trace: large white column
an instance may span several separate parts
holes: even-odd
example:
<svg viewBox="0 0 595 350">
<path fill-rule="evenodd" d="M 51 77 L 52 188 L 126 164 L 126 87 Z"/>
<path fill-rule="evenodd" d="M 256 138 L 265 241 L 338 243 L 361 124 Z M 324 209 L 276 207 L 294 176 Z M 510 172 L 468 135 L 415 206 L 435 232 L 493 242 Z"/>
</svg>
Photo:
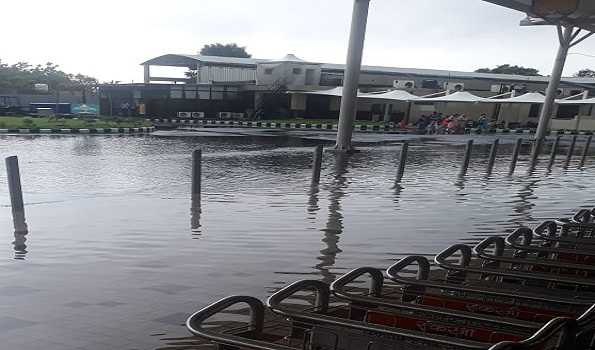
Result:
<svg viewBox="0 0 595 350">
<path fill-rule="evenodd" d="M 344 76 L 343 93 L 342 97 L 336 145 L 336 150 L 349 151 L 353 148 L 351 144 L 354 123 L 357 110 L 357 95 L 365 37 L 369 6 L 370 0 L 354 0 L 354 4 L 346 66 Z"/>
<path fill-rule="evenodd" d="M 532 158 L 533 162 L 536 160 L 539 154 L 543 140 L 546 136 L 550 121 L 555 108 L 555 101 L 568 54 L 573 37 L 573 27 L 564 27 L 562 35 L 560 38 L 560 44 L 547 90 L 544 104 L 541 111 L 540 118 L 535 137 L 535 144 L 533 148 Z"/>
</svg>

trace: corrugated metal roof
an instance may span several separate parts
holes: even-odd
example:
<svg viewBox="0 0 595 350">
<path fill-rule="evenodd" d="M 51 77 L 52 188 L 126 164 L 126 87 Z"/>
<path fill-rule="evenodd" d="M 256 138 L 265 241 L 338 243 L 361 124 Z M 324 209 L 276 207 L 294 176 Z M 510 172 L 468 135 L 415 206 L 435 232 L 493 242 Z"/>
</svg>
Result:
<svg viewBox="0 0 595 350">
<path fill-rule="evenodd" d="M 388 74 L 425 77 L 439 77 L 451 79 L 477 79 L 494 80 L 514 82 L 526 82 L 545 83 L 549 82 L 549 77 L 545 76 L 530 76 L 469 72 L 429 69 L 407 68 L 363 65 L 362 72 L 367 73 Z M 259 63 L 274 62 L 279 60 L 210 56 L 178 54 L 170 54 L 157 57 L 142 63 L 145 64 L 170 66 L 193 66 L 192 62 L 201 62 L 210 64 L 229 65 L 255 66 Z M 595 78 L 566 77 L 561 80 L 566 83 L 577 84 L 595 84 Z M 342 64 L 323 63 L 321 66 L 322 70 L 331 71 L 344 71 L 346 65 Z"/>
</svg>

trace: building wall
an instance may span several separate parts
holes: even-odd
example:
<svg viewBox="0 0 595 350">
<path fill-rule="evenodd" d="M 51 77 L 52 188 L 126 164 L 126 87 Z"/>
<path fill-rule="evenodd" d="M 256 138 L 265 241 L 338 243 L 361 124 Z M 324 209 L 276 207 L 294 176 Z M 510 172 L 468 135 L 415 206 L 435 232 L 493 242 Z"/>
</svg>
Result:
<svg viewBox="0 0 595 350">
<path fill-rule="evenodd" d="M 295 62 L 279 62 L 281 63 L 259 64 L 256 71 L 256 84 L 259 86 L 272 86 L 280 84 L 286 86 L 289 90 L 308 89 L 314 89 L 319 87 L 321 72 L 320 66 L 316 64 L 307 64 Z M 309 70 L 312 72 L 311 81 L 305 81 Z"/>
<path fill-rule="evenodd" d="M 244 67 L 222 66 L 200 66 L 199 75 L 199 83 L 222 82 L 248 82 L 256 80 L 256 69 L 252 68 Z"/>
</svg>

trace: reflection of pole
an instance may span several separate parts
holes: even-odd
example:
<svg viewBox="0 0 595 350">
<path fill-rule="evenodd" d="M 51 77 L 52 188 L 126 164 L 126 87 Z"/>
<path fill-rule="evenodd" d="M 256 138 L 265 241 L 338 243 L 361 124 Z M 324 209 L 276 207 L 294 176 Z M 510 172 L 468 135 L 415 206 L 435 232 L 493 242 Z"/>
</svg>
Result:
<svg viewBox="0 0 595 350">
<path fill-rule="evenodd" d="M 191 231 L 199 233 L 200 231 L 201 223 L 200 225 L 201 211 L 201 200 L 200 195 L 196 196 L 193 196 L 191 202 Z"/>
<path fill-rule="evenodd" d="M 592 135 L 590 135 L 587 139 L 584 146 L 582 155 L 580 163 L 579 168 L 581 168 L 585 165 L 586 159 L 587 158 L 591 143 L 592 143 Z"/>
<path fill-rule="evenodd" d="M 24 203 L 23 199 L 18 160 L 17 156 L 10 156 L 12 157 L 7 157 L 5 161 L 6 165 L 8 181 L 9 193 L 11 202 L 14 226 L 16 233 L 27 233 L 27 226 L 25 222 L 25 218 Z"/>
<path fill-rule="evenodd" d="M 15 232 L 14 235 L 15 239 L 13 243 L 14 249 L 14 259 L 20 260 L 24 260 L 26 256 L 27 252 L 26 237 L 27 233 L 21 233 Z"/>
<path fill-rule="evenodd" d="M 345 176 L 348 157 L 346 154 L 339 152 L 336 157 L 334 172 L 334 180 L 329 191 L 328 219 L 324 230 L 323 228 L 324 236 L 322 240 L 326 245 L 326 248 L 320 251 L 321 255 L 317 258 L 321 261 L 316 267 L 321 273 L 323 277 L 323 281 L 329 283 L 334 280 L 334 276 L 329 272 L 329 268 L 334 266 L 337 254 L 342 250 L 338 247 L 339 237 L 343 230 L 343 216 L 341 206 L 341 199 L 345 194 L 344 190 L 347 180 Z"/>
<path fill-rule="evenodd" d="M 573 27 L 566 27 L 562 30 L 559 26 L 558 29 L 560 44 L 556 58 L 548 87 L 547 86 L 545 101 L 542 109 L 538 126 L 535 138 L 535 143 L 532 151 L 531 160 L 532 167 L 536 163 L 539 154 L 541 150 L 542 144 L 547 132 L 554 107 L 556 98 L 564 67 L 572 41 L 575 37 L 573 34 Z"/>
<path fill-rule="evenodd" d="M 196 196 L 200 197 L 201 191 L 201 172 L 202 154 L 202 150 L 195 150 L 192 154 L 192 197 Z"/>
<path fill-rule="evenodd" d="M 338 129 L 336 144 L 336 149 L 343 151 L 350 151 L 352 148 L 351 143 L 354 123 L 357 110 L 357 95 L 365 37 L 369 5 L 370 0 L 354 0 L 351 28 L 347 58 L 347 64 L 345 70 Z"/>
</svg>

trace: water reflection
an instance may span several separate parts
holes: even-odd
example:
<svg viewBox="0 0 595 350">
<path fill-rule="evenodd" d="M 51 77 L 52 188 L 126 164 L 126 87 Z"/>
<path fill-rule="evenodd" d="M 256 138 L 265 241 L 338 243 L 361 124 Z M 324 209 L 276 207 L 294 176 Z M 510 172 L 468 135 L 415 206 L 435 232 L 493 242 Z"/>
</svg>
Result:
<svg viewBox="0 0 595 350">
<path fill-rule="evenodd" d="M 26 240 L 27 233 L 20 233 L 16 231 L 15 231 L 14 235 L 15 239 L 12 243 L 14 247 L 14 259 L 21 260 L 25 260 L 27 252 L 27 247 L 26 243 L 27 239 Z"/>
<path fill-rule="evenodd" d="M 199 236 L 202 234 L 200 221 L 201 217 L 202 210 L 201 205 L 201 199 L 200 195 L 196 196 L 193 196 L 191 202 L 191 229 L 193 236 Z"/>
<path fill-rule="evenodd" d="M 512 201 L 513 209 L 514 214 L 513 214 L 511 222 L 520 225 L 533 221 L 532 210 L 535 205 L 532 200 L 537 198 L 534 195 L 534 194 L 540 180 L 536 179 L 528 182 L 522 186 L 515 196 L 515 200 Z"/>
<path fill-rule="evenodd" d="M 321 262 L 314 267 L 320 271 L 323 282 L 331 283 L 335 277 L 329 270 L 335 265 L 337 254 L 342 252 L 338 245 L 340 239 L 340 235 L 343 231 L 343 216 L 341 202 L 346 193 L 347 185 L 347 167 L 350 155 L 343 152 L 337 152 L 333 172 L 333 179 L 331 184 L 328 188 L 329 193 L 328 218 L 326 223 L 326 227 L 321 231 L 325 233 L 322 242 L 327 246 L 319 252 L 322 254 L 317 258 Z"/>
<path fill-rule="evenodd" d="M 319 201 L 319 196 L 320 188 L 318 184 L 315 184 L 311 186 L 310 190 L 307 210 L 308 214 L 309 214 L 308 219 L 314 222 L 316 222 L 317 217 L 316 214 L 320 210 Z"/>
</svg>

